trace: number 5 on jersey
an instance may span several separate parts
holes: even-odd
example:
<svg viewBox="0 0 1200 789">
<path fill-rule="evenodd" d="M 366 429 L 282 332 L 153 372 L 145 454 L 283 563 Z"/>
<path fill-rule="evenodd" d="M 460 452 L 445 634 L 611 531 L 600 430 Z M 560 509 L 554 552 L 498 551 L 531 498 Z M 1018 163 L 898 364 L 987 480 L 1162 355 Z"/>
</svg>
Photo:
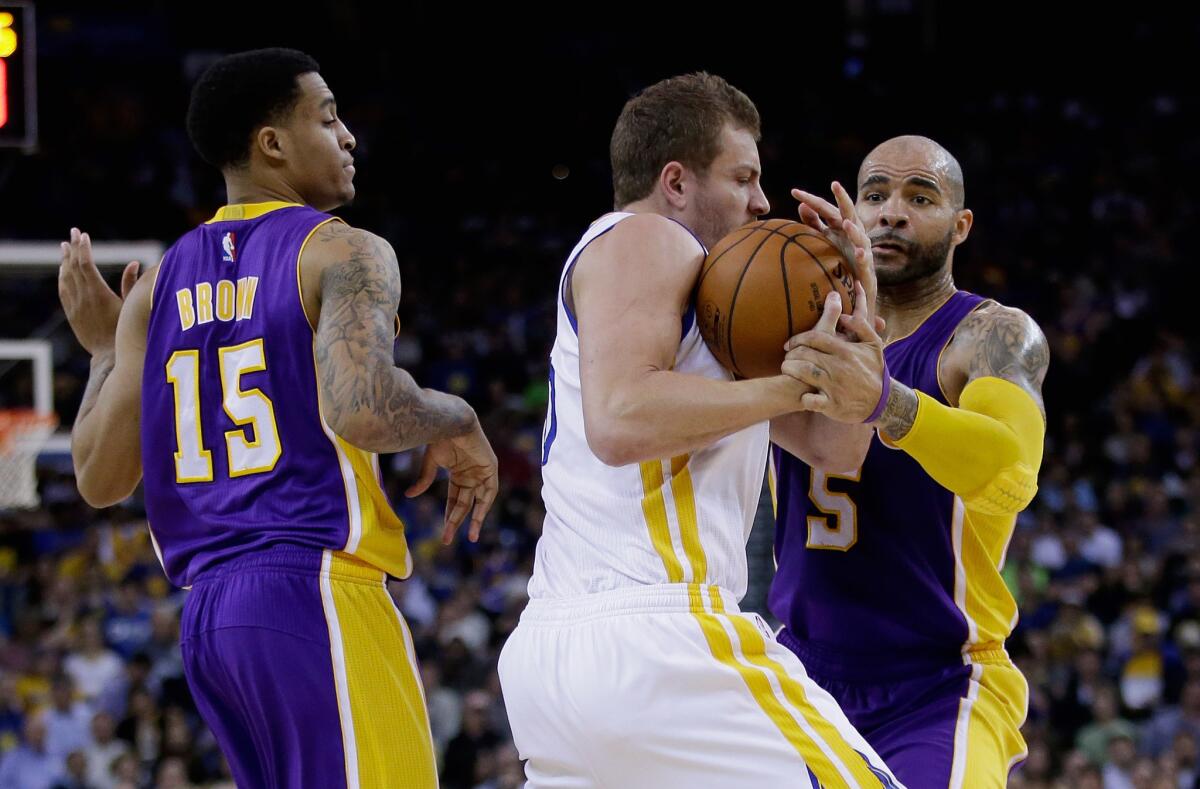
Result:
<svg viewBox="0 0 1200 789">
<path fill-rule="evenodd" d="M 812 468 L 809 496 L 813 504 L 823 515 L 807 517 L 808 533 L 806 548 L 815 549 L 847 551 L 857 542 L 857 509 L 849 494 L 831 491 L 828 486 L 829 479 L 842 479 L 858 482 L 861 475 L 861 467 L 850 474 L 829 474 Z"/>
<path fill-rule="evenodd" d="M 262 338 L 217 350 L 224 411 L 237 428 L 225 432 L 229 477 L 235 477 L 272 471 L 281 455 L 281 445 L 271 400 L 259 389 L 241 390 L 241 375 L 266 370 Z M 173 353 L 166 365 L 166 379 L 173 388 L 177 445 L 175 456 L 176 480 L 180 483 L 208 482 L 213 480 L 212 452 L 203 447 L 203 431 L 200 419 L 200 359 L 198 350 L 181 350 Z M 253 430 L 254 441 L 247 439 L 246 426 Z"/>
</svg>

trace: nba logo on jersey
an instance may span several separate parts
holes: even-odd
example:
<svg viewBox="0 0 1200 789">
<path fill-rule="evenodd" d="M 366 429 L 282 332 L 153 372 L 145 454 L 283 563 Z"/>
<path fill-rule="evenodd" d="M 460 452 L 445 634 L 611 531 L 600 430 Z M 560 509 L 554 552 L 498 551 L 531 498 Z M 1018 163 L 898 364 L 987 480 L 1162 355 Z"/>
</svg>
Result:
<svg viewBox="0 0 1200 789">
<path fill-rule="evenodd" d="M 222 241 L 222 245 L 224 253 L 222 259 L 225 262 L 236 262 L 235 233 L 231 231 L 224 234 Z"/>
</svg>

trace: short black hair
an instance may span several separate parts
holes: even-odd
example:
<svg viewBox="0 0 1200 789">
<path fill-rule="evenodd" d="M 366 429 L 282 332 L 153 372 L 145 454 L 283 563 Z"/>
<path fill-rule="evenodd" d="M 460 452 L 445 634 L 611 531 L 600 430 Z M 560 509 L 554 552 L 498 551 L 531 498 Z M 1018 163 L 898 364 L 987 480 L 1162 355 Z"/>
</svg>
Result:
<svg viewBox="0 0 1200 789">
<path fill-rule="evenodd" d="M 262 125 L 274 122 L 291 110 L 299 96 L 298 76 L 311 72 L 319 72 L 319 64 L 310 56 L 295 49 L 267 48 L 238 53 L 224 57 L 207 69 L 193 87 L 186 120 L 188 134 L 195 149 L 205 161 L 222 170 L 244 164 L 249 158 L 251 135 Z"/>
</svg>

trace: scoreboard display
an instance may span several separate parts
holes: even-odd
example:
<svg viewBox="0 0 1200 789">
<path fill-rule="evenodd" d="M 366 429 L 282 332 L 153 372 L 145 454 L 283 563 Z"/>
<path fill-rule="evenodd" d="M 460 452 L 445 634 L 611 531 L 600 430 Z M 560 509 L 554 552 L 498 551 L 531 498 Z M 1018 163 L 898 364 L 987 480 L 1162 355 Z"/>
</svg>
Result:
<svg viewBox="0 0 1200 789">
<path fill-rule="evenodd" d="M 31 149 L 37 145 L 35 22 L 33 5 L 29 3 L 0 3 L 0 147 L 11 147 Z"/>
</svg>

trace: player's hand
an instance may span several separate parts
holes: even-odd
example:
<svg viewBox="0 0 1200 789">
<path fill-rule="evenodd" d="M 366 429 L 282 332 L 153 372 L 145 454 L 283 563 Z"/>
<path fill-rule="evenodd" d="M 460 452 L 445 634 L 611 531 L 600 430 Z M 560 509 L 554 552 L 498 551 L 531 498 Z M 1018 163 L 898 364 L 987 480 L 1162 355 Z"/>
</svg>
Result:
<svg viewBox="0 0 1200 789">
<path fill-rule="evenodd" d="M 821 318 L 813 329 L 790 339 L 785 346 L 786 356 L 781 368 L 783 373 L 818 390 L 801 397 L 801 409 L 823 414 L 836 421 L 854 424 L 861 423 L 873 413 L 881 395 L 883 382 L 883 343 L 867 313 L 865 294 L 860 290 L 855 313 L 849 316 L 841 315 L 841 298 L 834 292 L 827 298 Z M 833 326 L 838 326 L 844 334 L 834 333 Z"/>
<path fill-rule="evenodd" d="M 418 479 L 406 490 L 405 495 L 411 498 L 419 495 L 429 488 L 436 476 L 438 467 L 447 469 L 449 476 L 443 539 L 444 544 L 450 544 L 459 527 L 470 512 L 471 518 L 468 537 L 471 542 L 477 541 L 485 517 L 495 500 L 498 490 L 498 470 L 497 459 L 481 427 L 477 424 L 472 431 L 461 436 L 432 443 L 427 446 Z"/>
<path fill-rule="evenodd" d="M 802 222 L 819 232 L 839 250 L 850 264 L 856 279 L 862 283 L 868 300 L 869 315 L 874 316 L 877 284 L 871 241 L 847 191 L 836 181 L 831 184 L 836 206 L 823 198 L 798 189 L 793 189 L 791 195 L 799 201 L 799 215 Z"/>
<path fill-rule="evenodd" d="M 117 296 L 105 282 L 93 260 L 90 237 L 73 227 L 70 232 L 70 240 L 61 244 L 62 256 L 58 278 L 59 297 L 68 321 L 78 341 L 92 355 L 113 351 L 118 318 L 124 299 L 132 289 L 138 275 L 139 263 L 133 260 L 124 269 L 121 282 L 121 296 Z"/>
</svg>

